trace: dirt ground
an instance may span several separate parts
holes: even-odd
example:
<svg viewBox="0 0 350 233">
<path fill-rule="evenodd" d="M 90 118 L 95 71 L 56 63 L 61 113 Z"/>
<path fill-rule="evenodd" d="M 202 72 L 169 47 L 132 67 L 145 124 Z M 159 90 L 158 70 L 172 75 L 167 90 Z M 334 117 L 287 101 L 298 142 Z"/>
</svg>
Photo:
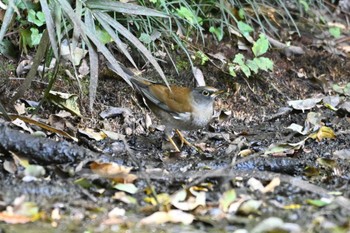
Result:
<svg viewBox="0 0 350 233">
<path fill-rule="evenodd" d="M 95 152 L 94 156 L 60 164 L 42 164 L 46 174 L 29 182 L 24 179 L 24 169 L 18 165 L 10 171 L 7 165 L 12 164 L 14 154 L 2 151 L 0 158 L 0 207 L 2 211 L 13 205 L 14 199 L 23 195 L 26 201 L 35 202 L 42 213 L 40 220 L 25 225 L 0 223 L 0 232 L 120 232 L 220 232 L 233 232 L 239 229 L 247 229 L 239 232 L 350 232 L 349 149 L 350 131 L 349 113 L 345 103 L 350 100 L 348 94 L 334 91 L 333 85 L 345 86 L 350 80 L 350 61 L 348 57 L 333 54 L 304 42 L 301 37 L 300 42 L 306 54 L 287 56 L 281 51 L 273 51 L 268 55 L 275 63 L 273 72 L 262 72 L 250 78 L 239 77 L 233 78 L 210 64 L 202 68 L 207 84 L 227 91 L 216 102 L 217 117 L 206 129 L 184 133 L 187 139 L 202 149 L 202 153 L 184 145 L 181 153 L 172 153 L 157 119 L 137 102 L 134 91 L 122 80 L 103 73 L 100 78 L 95 109 L 91 114 L 87 110 L 87 96 L 79 100 L 83 118 L 71 117 L 66 120 L 71 126 L 63 129 L 91 128 L 98 132 L 104 130 L 118 133 L 120 139 L 109 137 L 98 141 L 74 131 L 79 143 L 51 134 L 47 136 L 53 140 L 68 141 Z M 135 202 L 126 201 L 116 197 L 115 183 L 107 178 L 94 175 L 90 168 L 93 162 L 104 163 L 114 163 L 133 168 L 129 173 L 138 176 L 133 183 L 138 191 L 133 193 L 125 191 Z M 141 224 L 144 218 L 158 211 L 169 211 L 177 209 L 195 217 L 190 226 L 183 223 Z M 196 197 L 194 193 L 205 192 L 205 204 L 188 209 L 160 201 L 160 194 L 172 195 L 184 189 L 188 193 L 182 202 L 189 204 L 189 199 Z M 169 66 L 162 64 L 171 83 L 192 86 L 194 82 L 190 74 L 183 72 L 178 76 Z M 60 78 L 55 85 L 55 90 L 70 93 L 77 93 L 77 83 Z M 61 110 L 46 103 L 37 115 L 47 123 L 51 115 Z M 40 83 L 33 83 L 33 92 L 27 93 L 23 99 L 38 101 L 44 89 Z M 287 103 L 292 100 L 303 100 L 322 98 L 311 106 L 301 110 Z M 221 201 L 233 189 L 237 197 L 228 204 L 229 210 L 223 211 Z M 10 80 L 2 94 L 6 98 L 22 80 Z M 293 123 L 305 127 L 311 124 L 310 130 L 304 135 L 287 128 Z M 120 107 L 119 112 L 112 117 L 102 118 L 99 113 L 112 107 Z M 339 104 L 327 105 L 325 98 L 339 96 Z M 126 210 L 124 214 L 111 217 L 111 210 L 117 207 Z M 335 135 L 320 132 L 322 127 L 333 131 Z M 262 190 L 277 180 L 277 185 L 267 191 Z M 317 124 L 308 118 L 313 114 L 317 115 Z M 159 204 L 151 204 L 148 200 L 157 197 Z M 11 71 L 7 70 L 2 76 L 11 77 Z M 77 181 L 84 179 L 90 185 L 83 185 Z M 3 64 L 7 67 L 11 64 L 1 58 Z M 13 111 L 13 106 L 5 106 Z M 276 150 L 270 153 L 271 148 Z"/>
</svg>

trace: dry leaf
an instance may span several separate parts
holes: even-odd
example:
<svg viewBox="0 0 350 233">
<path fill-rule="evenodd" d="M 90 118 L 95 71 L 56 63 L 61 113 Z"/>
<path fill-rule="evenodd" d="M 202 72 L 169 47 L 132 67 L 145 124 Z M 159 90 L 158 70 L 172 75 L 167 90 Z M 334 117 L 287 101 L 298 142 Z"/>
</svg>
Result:
<svg viewBox="0 0 350 233">
<path fill-rule="evenodd" d="M 205 206 L 206 204 L 206 193 L 204 192 L 195 192 L 189 193 L 185 190 L 180 190 L 171 196 L 171 204 L 177 208 L 185 211 L 192 210 L 199 206 Z"/>
<path fill-rule="evenodd" d="M 194 216 L 191 214 L 186 213 L 180 210 L 171 210 L 167 212 L 162 211 L 156 212 L 149 216 L 141 220 L 140 223 L 144 225 L 149 224 L 161 224 L 169 222 L 176 223 L 181 223 L 187 225 L 191 224 L 194 220 Z"/>
<path fill-rule="evenodd" d="M 336 137 L 334 132 L 331 128 L 324 126 L 322 126 L 317 133 L 312 134 L 311 133 L 310 138 L 315 139 L 318 141 L 322 141 L 322 139 L 335 139 L 335 137 Z"/>
<path fill-rule="evenodd" d="M 92 162 L 90 165 L 90 169 L 96 174 L 97 174 L 102 177 L 111 179 L 115 181 L 115 182 L 130 183 L 137 179 L 137 176 L 133 174 L 129 174 L 132 168 L 131 167 L 127 167 L 114 163 L 102 163 Z"/>
<path fill-rule="evenodd" d="M 271 192 L 273 192 L 275 188 L 276 187 L 280 185 L 280 178 L 278 177 L 274 177 L 276 178 L 273 178 L 269 184 L 264 187 L 261 191 L 264 193 Z"/>
<path fill-rule="evenodd" d="M 107 136 L 104 132 L 100 131 L 101 132 L 96 132 L 96 131 L 90 128 L 87 128 L 83 129 L 78 129 L 78 132 L 90 138 L 91 139 L 93 139 L 97 141 L 100 141 L 106 138 Z"/>
</svg>

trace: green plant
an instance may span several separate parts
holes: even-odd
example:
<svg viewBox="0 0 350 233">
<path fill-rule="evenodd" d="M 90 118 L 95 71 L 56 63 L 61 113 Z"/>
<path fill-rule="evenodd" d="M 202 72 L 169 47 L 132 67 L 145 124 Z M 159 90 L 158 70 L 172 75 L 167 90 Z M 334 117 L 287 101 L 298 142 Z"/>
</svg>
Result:
<svg viewBox="0 0 350 233">
<path fill-rule="evenodd" d="M 144 60 L 151 63 L 166 83 L 165 77 L 152 52 L 157 53 L 158 58 L 163 59 L 166 53 L 176 69 L 178 67 L 172 57 L 172 50 L 181 50 L 187 57 L 193 71 L 194 65 L 193 58 L 201 60 L 200 64 L 205 64 L 205 58 L 196 52 L 203 49 L 199 46 L 205 47 L 207 41 L 206 36 L 211 33 L 217 41 L 222 41 L 224 37 L 234 38 L 243 36 L 251 43 L 255 43 L 258 48 L 261 42 L 252 40 L 256 37 L 253 28 L 248 25 L 258 25 L 263 34 L 278 34 L 276 17 L 294 29 L 299 33 L 292 16 L 283 0 L 269 1 L 248 0 L 244 1 L 234 0 L 201 0 L 197 1 L 177 0 L 139 0 L 134 3 L 126 3 L 110 0 L 72 0 L 40 0 L 36 1 L 24 0 L 3 0 L 8 7 L 6 11 L 0 31 L 0 51 L 5 47 L 3 39 L 15 16 L 27 15 L 26 22 L 20 21 L 19 26 L 25 30 L 21 33 L 23 48 L 38 45 L 37 49 L 42 51 L 31 69 L 35 70 L 44 57 L 51 58 L 45 54 L 49 47 L 54 57 L 59 61 L 62 42 L 66 38 L 69 42 L 70 55 L 74 54 L 75 48 L 80 46 L 88 50 L 90 69 L 90 85 L 89 89 L 90 101 L 90 109 L 92 109 L 97 87 L 99 65 L 98 52 L 104 55 L 118 73 L 130 84 L 127 76 L 105 44 L 113 41 L 121 54 L 125 55 L 132 65 L 136 67 L 134 60 L 125 44 L 139 51 Z M 247 60 L 238 54 L 228 68 L 233 76 L 239 68 L 246 73 L 272 69 L 271 61 L 260 54 L 255 54 L 253 60 Z M 321 0 L 292 0 L 287 4 L 294 6 L 302 13 L 307 13 L 315 1 L 322 7 Z M 35 74 L 35 71 L 29 73 L 24 83 L 13 100 L 18 99 L 28 87 Z M 194 42 L 196 46 L 196 50 L 191 46 Z M 48 44 L 46 48 L 41 47 Z"/>
<path fill-rule="evenodd" d="M 342 31 L 340 27 L 334 26 L 335 27 L 330 27 L 328 31 L 329 31 L 330 34 L 335 38 L 339 38 L 341 35 Z"/>
<path fill-rule="evenodd" d="M 346 83 L 346 84 L 339 86 L 341 85 L 335 84 L 333 85 L 332 88 L 334 91 L 342 95 L 349 96 L 350 96 L 350 83 Z"/>
<path fill-rule="evenodd" d="M 202 51 L 198 51 L 195 53 L 195 57 L 194 55 L 193 60 L 198 60 L 198 63 L 201 65 L 205 65 L 208 60 L 209 62 L 209 59 L 207 55 L 203 52 Z"/>
<path fill-rule="evenodd" d="M 126 48 L 121 38 L 122 37 L 131 44 L 134 45 L 155 68 L 167 84 L 164 73 L 151 53 L 137 38 L 130 30 L 117 20 L 117 17 L 125 15 L 134 15 L 149 17 L 158 17 L 167 18 L 167 14 L 138 5 L 107 0 L 103 1 L 91 0 L 83 1 L 77 0 L 73 3 L 68 0 L 54 0 L 52 1 L 42 0 L 33 8 L 22 8 L 22 5 L 28 6 L 33 3 L 29 0 L 8 0 L 8 5 L 0 31 L 0 41 L 1 45 L 6 32 L 9 28 L 12 20 L 16 15 L 20 15 L 20 10 L 28 13 L 28 20 L 31 26 L 21 34 L 23 45 L 27 45 L 32 46 L 38 44 L 37 53 L 34 59 L 32 68 L 24 82 L 12 100 L 13 101 L 21 97 L 25 91 L 29 88 L 31 82 L 35 76 L 37 68 L 45 57 L 49 48 L 56 59 L 60 61 L 60 51 L 63 39 L 69 39 L 69 44 L 70 54 L 73 55 L 75 48 L 81 45 L 87 49 L 90 63 L 90 85 L 89 89 L 90 101 L 90 109 L 92 110 L 97 87 L 99 65 L 98 52 L 104 55 L 113 68 L 131 85 L 127 76 L 105 44 L 112 39 L 118 48 L 135 67 L 137 67 L 132 57 Z M 51 81 L 48 89 L 52 87 L 55 77 Z M 44 93 L 48 94 L 49 90 Z M 110 37 L 106 36 L 106 32 Z"/>
<path fill-rule="evenodd" d="M 243 54 L 240 53 L 236 54 L 232 62 L 228 64 L 229 73 L 234 77 L 238 76 L 237 75 L 237 71 L 239 71 L 243 72 L 245 76 L 250 77 L 252 72 L 256 73 L 260 70 L 268 71 L 269 70 L 273 70 L 273 61 L 266 57 L 261 56 L 266 53 L 269 47 L 269 43 L 268 40 L 264 34 L 260 34 L 258 40 L 253 43 L 252 52 L 253 50 L 254 58 L 252 59 L 245 59 Z M 249 37 L 249 34 L 245 35 Z"/>
</svg>

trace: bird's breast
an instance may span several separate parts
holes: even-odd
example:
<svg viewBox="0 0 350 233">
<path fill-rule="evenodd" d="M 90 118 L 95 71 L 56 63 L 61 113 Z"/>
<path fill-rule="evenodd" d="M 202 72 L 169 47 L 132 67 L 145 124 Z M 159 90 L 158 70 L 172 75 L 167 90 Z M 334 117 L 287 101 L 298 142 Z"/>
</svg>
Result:
<svg viewBox="0 0 350 233">
<path fill-rule="evenodd" d="M 205 107 L 201 107 L 193 109 L 192 116 L 192 124 L 198 128 L 202 128 L 206 126 L 211 120 L 213 116 L 213 106 L 211 105 L 209 105 Z"/>
</svg>

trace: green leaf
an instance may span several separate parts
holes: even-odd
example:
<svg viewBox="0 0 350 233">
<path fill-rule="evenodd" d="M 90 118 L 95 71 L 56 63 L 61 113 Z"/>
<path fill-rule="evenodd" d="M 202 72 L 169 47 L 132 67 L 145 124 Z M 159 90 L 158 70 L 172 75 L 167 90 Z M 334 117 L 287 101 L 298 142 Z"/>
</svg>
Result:
<svg viewBox="0 0 350 233">
<path fill-rule="evenodd" d="M 244 37 L 249 37 L 249 33 L 255 30 L 249 25 L 241 21 L 237 21 L 239 22 L 237 24 L 238 28 Z"/>
<path fill-rule="evenodd" d="M 238 12 L 238 15 L 240 19 L 244 19 L 245 17 L 245 12 L 243 8 L 240 8 Z"/>
<path fill-rule="evenodd" d="M 119 183 L 115 185 L 114 188 L 119 190 L 122 191 L 132 194 L 135 194 L 138 190 L 136 186 L 134 184 L 130 183 L 125 184 L 121 183 Z"/>
<path fill-rule="evenodd" d="M 43 12 L 39 11 L 40 12 L 37 12 L 36 16 L 37 18 L 42 24 L 42 26 L 45 22 L 45 16 Z M 41 26 L 41 25 L 37 25 L 37 26 Z"/>
<path fill-rule="evenodd" d="M 338 38 L 341 36 L 341 28 L 337 27 L 330 27 L 329 30 L 329 32 L 333 37 Z"/>
<path fill-rule="evenodd" d="M 89 188 L 93 187 L 92 183 L 88 180 L 85 178 L 80 178 L 76 180 L 75 179 L 74 184 L 76 184 L 86 189 Z"/>
<path fill-rule="evenodd" d="M 191 25 L 199 24 L 200 26 L 202 23 L 202 18 L 201 18 L 197 16 L 189 9 L 185 7 L 181 7 L 178 9 L 176 9 L 176 11 L 179 17 L 186 19 Z"/>
<path fill-rule="evenodd" d="M 38 45 L 40 42 L 42 35 L 43 34 L 38 32 L 40 31 L 36 28 L 30 28 L 31 34 L 31 43 L 32 47 L 34 45 Z"/>
<path fill-rule="evenodd" d="M 197 51 L 195 55 L 196 58 L 200 59 L 201 62 L 199 63 L 202 65 L 204 65 L 209 59 L 207 55 L 201 51 Z"/>
<path fill-rule="evenodd" d="M 227 212 L 228 211 L 231 204 L 235 201 L 237 197 L 236 193 L 234 189 L 232 189 L 227 191 L 226 191 L 220 199 L 219 204 L 220 202 L 220 209 L 221 209 L 225 212 Z"/>
<path fill-rule="evenodd" d="M 31 10 L 28 10 L 28 16 L 27 17 L 28 21 L 34 23 L 36 18 L 36 13 L 33 9 L 29 9 Z"/>
<path fill-rule="evenodd" d="M 344 88 L 344 95 L 350 96 L 350 83 L 347 83 L 345 87 Z"/>
<path fill-rule="evenodd" d="M 304 9 L 306 13 L 309 9 L 309 5 L 307 1 L 303 0 L 299 0 L 299 2 L 304 8 Z"/>
<path fill-rule="evenodd" d="M 105 30 L 100 28 L 101 27 L 96 27 L 96 32 L 99 39 L 103 44 L 106 44 L 112 41 L 112 39 L 109 33 Z"/>
<path fill-rule="evenodd" d="M 259 37 L 259 38 L 253 45 L 253 46 L 252 50 L 255 56 L 257 57 L 263 54 L 267 51 L 269 47 L 269 43 L 268 40 L 264 34 L 260 34 Z"/>
<path fill-rule="evenodd" d="M 251 71 L 247 65 L 244 64 L 240 66 L 241 69 L 244 74 L 248 77 L 252 76 L 251 75 Z"/>
<path fill-rule="evenodd" d="M 342 87 L 336 84 L 335 83 L 332 87 L 333 90 L 338 93 L 343 94 L 343 92 L 344 92 Z"/>
<path fill-rule="evenodd" d="M 215 35 L 219 42 L 220 41 L 224 38 L 223 37 L 224 33 L 222 29 L 223 28 L 218 28 L 211 26 L 209 30 L 209 31 Z"/>
<path fill-rule="evenodd" d="M 256 64 L 258 65 L 259 69 L 266 71 L 270 70 L 271 72 L 273 69 L 273 61 L 271 59 L 264 57 L 258 57 L 260 58 L 255 58 L 253 59 Z"/>
<path fill-rule="evenodd" d="M 309 199 L 308 198 L 307 203 L 317 207 L 323 207 L 331 203 L 321 200 L 317 200 Z"/>
<path fill-rule="evenodd" d="M 32 47 L 31 40 L 31 33 L 29 29 L 20 29 L 19 31 L 20 33 L 21 45 L 26 52 L 27 50 L 27 46 Z"/>
<path fill-rule="evenodd" d="M 243 55 L 239 53 L 240 54 L 236 54 L 234 59 L 233 62 L 238 64 L 241 71 L 248 77 L 251 75 L 251 71 L 249 67 L 246 65 L 244 60 L 245 60 Z"/>
<path fill-rule="evenodd" d="M 241 53 L 237 53 L 239 54 L 236 54 L 234 59 L 233 62 L 238 64 L 239 65 L 243 65 L 244 63 L 244 57 Z"/>
<path fill-rule="evenodd" d="M 32 9 L 31 8 L 28 12 L 28 14 L 27 18 L 29 22 L 33 23 L 39 27 L 42 26 L 45 22 L 45 17 L 43 13 L 44 12 L 38 11 L 40 12 L 36 12 Z"/>
<path fill-rule="evenodd" d="M 259 67 L 257 63 L 256 64 L 255 60 L 247 60 L 246 65 L 247 63 L 247 65 L 250 69 L 252 71 L 256 74 L 258 73 Z"/>
<path fill-rule="evenodd" d="M 44 176 L 46 172 L 44 168 L 45 167 L 43 167 L 39 165 L 31 165 L 31 164 L 25 168 L 24 173 L 27 176 L 39 177 L 43 177 Z"/>
<path fill-rule="evenodd" d="M 139 38 L 140 41 L 146 44 L 150 44 L 152 41 L 152 40 L 151 36 L 145 33 L 141 33 L 141 36 Z"/>
<path fill-rule="evenodd" d="M 236 70 L 236 66 L 233 64 L 229 64 L 229 69 L 228 67 L 229 71 L 229 74 L 234 77 L 238 76 L 237 75 L 235 71 Z"/>
</svg>

